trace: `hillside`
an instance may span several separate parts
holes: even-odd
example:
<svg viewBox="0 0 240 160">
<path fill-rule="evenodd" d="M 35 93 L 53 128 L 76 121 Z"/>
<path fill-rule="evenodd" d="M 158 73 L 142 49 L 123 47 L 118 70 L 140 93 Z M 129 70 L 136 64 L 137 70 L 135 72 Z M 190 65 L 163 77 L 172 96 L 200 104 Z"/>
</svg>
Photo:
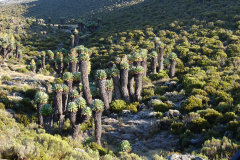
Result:
<svg viewBox="0 0 240 160">
<path fill-rule="evenodd" d="M 156 160 L 169 159 L 200 159 L 230 159 L 240 147 L 240 103 L 239 98 L 240 74 L 240 3 L 236 0 L 213 0 L 209 1 L 189 0 L 144 0 L 121 1 L 109 0 L 97 1 L 93 0 L 49 1 L 42 0 L 7 6 L 0 8 L 0 56 L 1 65 L 0 72 L 0 111 L 2 116 L 0 120 L 1 127 L 6 126 L 1 131 L 5 138 L 9 133 L 11 141 L 17 141 L 8 146 L 0 144 L 0 158 L 30 158 L 34 155 L 48 159 L 69 159 L 69 157 L 85 157 L 94 159 L 152 159 Z M 35 148 L 20 150 L 28 145 L 20 136 L 29 132 L 26 141 L 36 144 Z M 49 145 L 49 151 L 44 150 L 45 143 L 62 144 L 68 148 L 66 152 L 62 149 Z M 45 118 L 49 115 L 49 123 L 42 124 L 40 114 Z M 85 27 L 79 28 L 77 22 L 80 18 Z M 65 17 L 66 23 L 60 24 L 60 17 Z M 38 115 L 40 104 L 45 109 Z M 48 17 L 50 16 L 53 24 L 48 24 Z M 12 130 L 17 130 L 17 136 L 14 137 Z M 59 154 L 53 154 L 59 149 Z"/>
</svg>

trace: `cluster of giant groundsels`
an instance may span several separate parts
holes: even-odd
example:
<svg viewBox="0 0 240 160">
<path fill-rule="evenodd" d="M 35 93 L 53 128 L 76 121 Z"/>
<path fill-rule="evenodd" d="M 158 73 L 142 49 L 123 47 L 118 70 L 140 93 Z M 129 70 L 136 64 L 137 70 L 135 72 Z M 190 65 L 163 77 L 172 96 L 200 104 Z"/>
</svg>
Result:
<svg viewBox="0 0 240 160">
<path fill-rule="evenodd" d="M 164 45 L 157 36 L 154 40 L 155 44 L 155 51 L 153 51 L 148 55 L 148 49 L 142 49 L 138 52 L 133 53 L 121 58 L 116 56 L 115 60 L 115 64 L 109 62 L 108 66 L 109 68 L 105 70 L 97 70 L 95 74 L 96 82 L 98 86 L 100 99 L 94 99 L 94 94 L 91 92 L 89 79 L 89 75 L 91 68 L 90 57 L 92 53 L 90 50 L 81 45 L 71 49 L 70 54 L 67 50 L 62 49 L 55 54 L 51 51 L 42 51 L 40 59 L 37 61 L 38 69 L 45 67 L 46 54 L 48 57 L 48 61 L 50 65 L 64 81 L 64 84 L 53 84 L 54 107 L 47 103 L 48 101 L 48 95 L 43 92 L 38 92 L 35 96 L 35 100 L 37 107 L 38 123 L 44 126 L 47 133 L 52 133 L 52 122 L 58 122 L 59 126 L 59 132 L 61 135 L 64 119 L 69 118 L 72 125 L 72 135 L 75 139 L 79 133 L 79 125 L 88 121 L 93 113 L 95 126 L 95 137 L 98 144 L 101 144 L 100 140 L 101 136 L 101 117 L 103 112 L 106 116 L 110 115 L 110 104 L 113 98 L 118 99 L 122 99 L 128 102 L 140 101 L 142 89 L 142 78 L 147 75 L 147 56 L 151 56 L 151 67 L 153 75 L 157 70 L 163 70 L 165 65 L 170 70 L 170 77 L 173 77 L 175 73 L 175 66 L 177 57 L 175 53 L 171 53 L 168 59 L 163 60 L 163 55 Z M 67 68 L 69 72 L 65 72 Z"/>
</svg>

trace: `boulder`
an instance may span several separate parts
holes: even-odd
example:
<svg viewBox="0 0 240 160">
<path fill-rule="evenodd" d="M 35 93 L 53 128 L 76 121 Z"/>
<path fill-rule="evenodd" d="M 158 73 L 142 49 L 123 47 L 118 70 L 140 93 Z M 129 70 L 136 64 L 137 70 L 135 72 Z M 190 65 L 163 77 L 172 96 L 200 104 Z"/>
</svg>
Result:
<svg viewBox="0 0 240 160">
<path fill-rule="evenodd" d="M 165 111 L 165 115 L 169 118 L 171 119 L 175 117 L 180 117 L 181 119 L 182 115 L 178 110 L 170 110 L 166 112 Z"/>
<path fill-rule="evenodd" d="M 132 116 L 131 111 L 129 110 L 123 110 L 121 114 L 123 117 L 128 117 Z"/>
</svg>

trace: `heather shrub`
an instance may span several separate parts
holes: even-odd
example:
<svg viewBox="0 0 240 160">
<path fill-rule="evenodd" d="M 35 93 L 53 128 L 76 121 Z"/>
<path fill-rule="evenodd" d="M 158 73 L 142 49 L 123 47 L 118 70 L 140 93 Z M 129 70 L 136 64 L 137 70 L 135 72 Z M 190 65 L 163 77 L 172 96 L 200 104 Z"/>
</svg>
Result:
<svg viewBox="0 0 240 160">
<path fill-rule="evenodd" d="M 240 127 L 240 123 L 235 119 L 236 120 L 230 121 L 227 125 L 226 130 L 231 131 L 236 134 L 237 132 L 238 127 Z"/>
<path fill-rule="evenodd" d="M 189 123 L 189 128 L 192 132 L 197 133 L 201 133 L 203 129 L 208 129 L 209 125 L 209 123 L 204 118 L 198 117 L 200 118 L 197 118 L 191 121 L 190 125 Z"/>
<path fill-rule="evenodd" d="M 207 108 L 209 109 L 197 111 L 197 114 L 198 112 L 201 116 L 202 117 L 208 121 L 208 122 L 212 124 L 216 119 L 221 117 L 223 115 L 217 111 L 213 109 L 211 109 Z"/>
<path fill-rule="evenodd" d="M 114 100 L 110 105 L 112 111 L 116 113 L 121 113 L 122 111 L 123 110 L 124 110 L 126 106 L 126 102 L 122 100 Z"/>
<path fill-rule="evenodd" d="M 170 106 L 168 104 L 164 103 L 160 102 L 162 103 L 154 104 L 153 103 L 154 110 L 158 112 L 165 112 L 169 110 L 170 108 Z"/>
<path fill-rule="evenodd" d="M 188 101 L 185 101 L 181 107 L 182 110 L 187 112 L 194 111 L 195 111 L 202 108 L 203 104 L 202 106 L 202 99 L 198 98 L 194 97 L 196 96 L 191 96 L 186 100 Z"/>
<path fill-rule="evenodd" d="M 142 96 L 146 98 L 150 98 L 150 97 L 154 96 L 154 89 L 152 88 L 146 88 L 148 89 L 143 89 L 142 94 Z"/>
<path fill-rule="evenodd" d="M 183 133 L 185 133 L 183 132 L 187 129 L 186 128 L 182 122 L 173 122 L 170 127 L 169 129 L 171 132 L 172 133 L 177 135 Z"/>
<path fill-rule="evenodd" d="M 180 145 L 182 149 L 187 147 L 191 144 L 189 142 L 190 140 L 190 139 L 194 137 L 194 132 L 193 134 L 190 130 L 186 130 L 183 134 L 180 135 L 179 141 L 179 145 Z"/>
<path fill-rule="evenodd" d="M 124 108 L 127 110 L 129 110 L 133 113 L 137 113 L 138 109 L 136 109 L 140 106 L 139 102 L 132 102 L 134 103 L 129 104 Z"/>
</svg>

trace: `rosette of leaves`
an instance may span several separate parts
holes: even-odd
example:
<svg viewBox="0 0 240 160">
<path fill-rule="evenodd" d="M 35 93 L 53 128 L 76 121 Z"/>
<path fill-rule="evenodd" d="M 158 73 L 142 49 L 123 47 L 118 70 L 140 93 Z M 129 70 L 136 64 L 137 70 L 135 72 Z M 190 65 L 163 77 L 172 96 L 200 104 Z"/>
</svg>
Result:
<svg viewBox="0 0 240 160">
<path fill-rule="evenodd" d="M 56 63 L 55 62 L 55 60 L 54 59 L 50 59 L 49 63 L 52 64 Z"/>
<path fill-rule="evenodd" d="M 30 64 L 29 66 L 28 64 L 26 67 L 27 70 L 30 70 L 31 68 Z"/>
<path fill-rule="evenodd" d="M 74 38 L 74 35 L 71 35 L 70 38 Z"/>
<path fill-rule="evenodd" d="M 164 47 L 164 43 L 160 42 L 158 42 L 157 47 L 162 48 Z"/>
<path fill-rule="evenodd" d="M 127 57 L 129 63 L 133 63 L 134 60 L 132 55 L 130 54 L 128 54 Z"/>
<path fill-rule="evenodd" d="M 69 87 L 65 84 L 63 84 L 62 87 L 63 92 L 68 92 L 69 91 Z"/>
<path fill-rule="evenodd" d="M 106 74 L 105 70 L 98 70 L 97 69 L 96 74 L 95 76 L 97 80 L 100 79 L 106 79 L 107 78 L 107 74 Z"/>
<path fill-rule="evenodd" d="M 83 53 L 79 55 L 79 61 L 88 61 L 89 60 L 89 56 L 87 54 Z"/>
<path fill-rule="evenodd" d="M 78 61 L 78 59 L 74 56 L 70 55 L 69 57 L 68 55 L 68 62 L 73 63 L 77 63 Z"/>
<path fill-rule="evenodd" d="M 99 91 L 97 87 L 93 85 L 91 85 L 90 88 L 91 93 L 93 97 L 95 97 L 99 95 Z"/>
<path fill-rule="evenodd" d="M 48 94 L 44 93 L 46 92 L 39 91 L 41 92 L 37 92 L 35 95 L 34 99 L 35 103 L 39 103 L 43 104 L 47 103 L 47 102 L 49 98 Z"/>
<path fill-rule="evenodd" d="M 90 117 L 92 115 L 92 111 L 90 107 L 85 107 L 84 109 L 83 107 L 82 114 L 83 115 Z"/>
<path fill-rule="evenodd" d="M 59 84 L 54 84 L 52 88 L 53 91 L 58 92 L 62 92 L 63 90 L 63 86 Z"/>
<path fill-rule="evenodd" d="M 53 108 L 51 104 L 45 104 L 41 107 L 40 111 L 42 116 L 49 116 L 54 114 L 54 112 Z"/>
<path fill-rule="evenodd" d="M 169 60 L 176 60 L 177 58 L 177 57 L 176 53 L 172 52 L 169 54 Z"/>
<path fill-rule="evenodd" d="M 54 54 L 51 50 L 47 50 L 47 55 L 50 56 L 54 56 Z"/>
<path fill-rule="evenodd" d="M 140 50 L 140 54 L 143 62 L 144 61 L 147 60 L 147 52 L 149 51 L 144 51 L 147 49 L 144 49 Z"/>
<path fill-rule="evenodd" d="M 80 97 L 78 98 L 77 98 L 75 102 L 78 108 L 83 108 L 87 106 L 86 100 L 84 98 Z"/>
<path fill-rule="evenodd" d="M 70 93 L 70 97 L 74 97 L 75 98 L 79 96 L 78 91 L 76 90 L 72 90 Z"/>
<path fill-rule="evenodd" d="M 133 60 L 136 61 L 142 61 L 142 57 L 140 53 L 136 52 L 131 56 L 133 56 Z"/>
<path fill-rule="evenodd" d="M 63 54 L 58 52 L 56 54 L 56 58 L 55 58 L 57 63 L 61 63 L 63 60 Z"/>
<path fill-rule="evenodd" d="M 154 43 L 156 43 L 160 42 L 160 38 L 158 37 L 154 37 L 153 40 Z"/>
<path fill-rule="evenodd" d="M 120 69 L 129 69 L 130 66 L 128 62 L 122 62 L 120 65 Z"/>
<path fill-rule="evenodd" d="M 132 67 L 129 71 L 130 76 L 131 75 L 134 75 L 135 73 L 136 67 Z"/>
<path fill-rule="evenodd" d="M 76 81 L 81 81 L 81 73 L 79 72 L 74 72 L 73 75 L 73 80 Z"/>
<path fill-rule="evenodd" d="M 163 66 L 168 66 L 172 64 L 170 63 L 169 59 L 164 59 L 163 64 L 165 65 Z"/>
<path fill-rule="evenodd" d="M 63 62 L 64 64 L 68 64 L 69 61 L 67 57 L 65 57 L 64 59 L 63 57 Z"/>
<path fill-rule="evenodd" d="M 38 60 L 37 63 L 38 65 L 42 64 L 42 60 Z"/>
<path fill-rule="evenodd" d="M 41 56 L 45 56 L 46 54 L 45 50 L 44 52 L 43 50 L 41 53 Z"/>
<path fill-rule="evenodd" d="M 144 68 L 141 66 L 139 66 L 135 68 L 134 71 L 135 74 L 140 74 L 144 72 Z"/>
<path fill-rule="evenodd" d="M 115 77 L 118 76 L 119 72 L 115 65 L 110 69 L 110 75 L 111 77 Z"/>
<path fill-rule="evenodd" d="M 112 81 L 110 80 L 106 80 L 105 85 L 106 90 L 113 90 L 114 86 Z"/>
<path fill-rule="evenodd" d="M 66 72 L 65 74 L 64 72 L 63 79 L 65 81 L 72 81 L 73 79 L 73 74 L 70 72 Z"/>
<path fill-rule="evenodd" d="M 150 55 L 151 55 L 151 58 L 155 58 L 158 57 L 158 53 L 156 51 L 152 51 Z"/>
<path fill-rule="evenodd" d="M 117 64 L 121 63 L 121 58 L 120 57 L 116 57 L 115 60 L 116 65 Z"/>
<path fill-rule="evenodd" d="M 22 50 L 19 50 L 18 53 L 20 55 L 22 55 Z"/>
<path fill-rule="evenodd" d="M 36 65 L 30 65 L 30 69 L 36 69 Z"/>
<path fill-rule="evenodd" d="M 90 106 L 93 111 L 100 111 L 104 110 L 104 103 L 99 99 L 94 99 L 91 105 Z"/>
<path fill-rule="evenodd" d="M 72 112 L 77 112 L 78 110 L 78 108 L 75 102 L 70 102 L 67 106 L 67 111 Z"/>
<path fill-rule="evenodd" d="M 125 140 L 123 140 L 120 144 L 118 148 L 118 151 L 121 152 L 130 152 L 132 150 L 132 146 L 131 148 L 129 141 Z"/>
</svg>

